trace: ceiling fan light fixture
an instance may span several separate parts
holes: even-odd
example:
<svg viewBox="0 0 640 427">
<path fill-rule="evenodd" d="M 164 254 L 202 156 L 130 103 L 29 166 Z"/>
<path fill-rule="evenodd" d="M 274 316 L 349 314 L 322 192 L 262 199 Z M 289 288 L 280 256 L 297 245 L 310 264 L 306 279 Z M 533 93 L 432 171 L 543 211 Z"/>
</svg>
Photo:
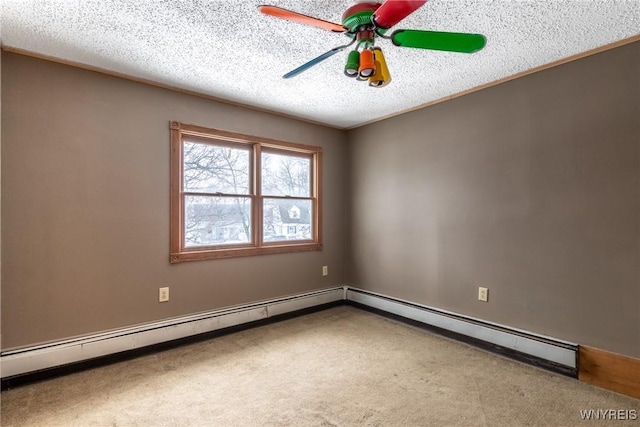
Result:
<svg viewBox="0 0 640 427">
<path fill-rule="evenodd" d="M 370 77 L 375 73 L 375 65 L 373 51 L 368 49 L 364 49 L 360 54 L 360 64 L 358 70 L 358 80 L 366 80 Z"/>
<path fill-rule="evenodd" d="M 349 52 L 344 70 L 345 75 L 349 77 L 355 77 L 359 74 L 360 56 L 360 52 L 356 50 L 352 50 L 354 51 Z"/>
<path fill-rule="evenodd" d="M 388 68 L 386 62 L 384 55 L 380 48 L 376 47 L 373 52 L 374 54 L 375 72 L 369 79 L 369 86 L 376 87 L 383 87 L 387 85 L 391 80 L 391 76 Z"/>
</svg>

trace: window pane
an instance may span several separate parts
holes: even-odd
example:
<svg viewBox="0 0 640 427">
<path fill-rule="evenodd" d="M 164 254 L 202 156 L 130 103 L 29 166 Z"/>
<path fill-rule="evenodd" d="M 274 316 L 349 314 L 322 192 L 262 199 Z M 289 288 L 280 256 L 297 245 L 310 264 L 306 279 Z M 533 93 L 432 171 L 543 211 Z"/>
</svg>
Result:
<svg viewBox="0 0 640 427">
<path fill-rule="evenodd" d="M 262 194 L 274 196 L 289 196 L 310 197 L 311 157 L 306 157 L 290 156 L 266 152 L 262 152 Z"/>
<path fill-rule="evenodd" d="M 243 149 L 189 142 L 184 142 L 184 149 L 183 163 L 184 171 L 184 191 L 192 192 L 236 194 L 249 194 L 249 149 Z"/>
<path fill-rule="evenodd" d="M 219 197 L 185 196 L 185 247 L 190 247 L 250 243 L 251 238 L 251 199 L 247 197 Z"/>
<path fill-rule="evenodd" d="M 294 240 L 312 240 L 312 201 L 300 199 L 271 199 L 265 198 L 263 202 L 263 225 L 264 241 L 268 242 Z"/>
</svg>

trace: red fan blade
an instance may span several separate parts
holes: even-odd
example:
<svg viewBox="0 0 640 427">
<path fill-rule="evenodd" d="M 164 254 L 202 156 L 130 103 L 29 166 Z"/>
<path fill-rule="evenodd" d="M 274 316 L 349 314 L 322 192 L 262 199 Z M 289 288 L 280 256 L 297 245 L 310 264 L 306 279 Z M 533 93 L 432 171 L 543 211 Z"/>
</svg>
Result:
<svg viewBox="0 0 640 427">
<path fill-rule="evenodd" d="M 387 29 L 393 26 L 413 12 L 423 5 L 427 1 L 397 0 L 386 0 L 374 13 L 373 19 L 378 28 Z"/>
<path fill-rule="evenodd" d="M 342 32 L 346 29 L 342 25 L 323 20 L 298 13 L 274 6 L 266 5 L 258 5 L 258 10 L 264 14 L 300 23 L 317 27 L 335 32 Z"/>
</svg>

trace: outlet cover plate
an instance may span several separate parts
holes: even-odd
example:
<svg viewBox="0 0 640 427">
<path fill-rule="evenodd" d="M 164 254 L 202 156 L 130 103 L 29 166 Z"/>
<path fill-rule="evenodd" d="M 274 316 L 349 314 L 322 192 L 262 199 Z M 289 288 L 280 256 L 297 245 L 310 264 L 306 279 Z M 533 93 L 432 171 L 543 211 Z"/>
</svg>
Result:
<svg viewBox="0 0 640 427">
<path fill-rule="evenodd" d="M 169 287 L 163 287 L 159 288 L 159 302 L 168 302 L 169 300 Z"/>
<path fill-rule="evenodd" d="M 488 288 L 484 287 L 478 287 L 478 300 L 485 302 L 488 302 Z"/>
</svg>

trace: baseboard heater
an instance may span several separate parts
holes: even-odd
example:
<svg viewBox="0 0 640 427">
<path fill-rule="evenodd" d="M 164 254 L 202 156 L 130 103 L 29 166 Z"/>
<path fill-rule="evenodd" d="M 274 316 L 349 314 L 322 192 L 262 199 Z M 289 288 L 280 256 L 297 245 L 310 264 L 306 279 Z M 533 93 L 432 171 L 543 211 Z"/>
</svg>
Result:
<svg viewBox="0 0 640 427">
<path fill-rule="evenodd" d="M 337 302 L 343 303 L 345 299 L 345 287 L 338 287 L 329 289 L 302 294 L 235 307 L 171 319 L 68 340 L 6 351 L 0 354 L 0 368 L 3 388 L 22 382 L 18 378 L 27 375 L 41 373 L 43 377 L 47 377 L 46 372 L 56 368 L 67 366 L 146 348 L 244 325 L 251 324 L 273 318 L 285 317 L 288 313 L 301 313 L 307 310 Z"/>
<path fill-rule="evenodd" d="M 42 378 L 58 375 L 90 366 L 93 360 L 97 366 L 111 357 L 115 361 L 122 359 L 124 355 L 141 353 L 166 344 L 185 342 L 192 338 L 205 337 L 286 317 L 345 303 L 417 324 L 440 333 L 517 359 L 577 378 L 577 365 L 578 345 L 522 331 L 399 299 L 347 286 L 333 288 L 187 316 L 56 342 L 4 351 L 0 355 L 0 369 L 3 389 Z"/>
<path fill-rule="evenodd" d="M 346 297 L 349 303 L 383 314 L 411 322 L 464 342 L 490 350 L 497 353 L 576 378 L 578 377 L 578 345 L 576 344 L 496 324 L 399 299 L 394 298 L 347 286 Z"/>
</svg>

